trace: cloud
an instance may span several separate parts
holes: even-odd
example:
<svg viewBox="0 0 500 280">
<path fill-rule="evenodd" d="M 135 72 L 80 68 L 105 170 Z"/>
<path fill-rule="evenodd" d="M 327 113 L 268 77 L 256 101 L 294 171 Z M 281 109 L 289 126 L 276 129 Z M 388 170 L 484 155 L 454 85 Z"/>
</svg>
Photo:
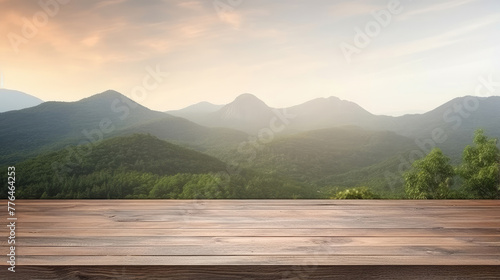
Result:
<svg viewBox="0 0 500 280">
<path fill-rule="evenodd" d="M 230 25 L 235 29 L 239 29 L 242 23 L 243 18 L 241 14 L 237 12 L 233 11 L 229 12 L 227 12 L 220 14 L 220 19 L 224 22 Z"/>
<path fill-rule="evenodd" d="M 439 3 L 432 5 L 419 9 L 405 12 L 400 16 L 399 17 L 400 20 L 406 19 L 419 15 L 432 13 L 447 10 L 465 5 L 471 3 L 478 1 L 479 0 L 462 0 L 460 1 L 455 0 L 446 2 L 442 3 Z"/>
<path fill-rule="evenodd" d="M 126 2 L 126 0 L 105 0 L 107 1 L 102 1 L 98 2 L 95 6 L 95 8 L 99 9 L 108 6 L 112 6 L 120 4 Z"/>
<path fill-rule="evenodd" d="M 84 45 L 91 47 L 95 46 L 99 41 L 100 39 L 100 37 L 96 35 L 97 36 L 91 36 L 86 38 L 81 41 Z"/>
<path fill-rule="evenodd" d="M 338 19 L 346 18 L 363 15 L 367 15 L 376 10 L 385 8 L 385 5 L 377 5 L 371 2 L 361 0 L 356 1 L 351 1 L 341 2 L 336 4 L 329 7 L 329 14 L 335 18 Z"/>
<path fill-rule="evenodd" d="M 182 1 L 177 4 L 178 8 L 179 7 L 192 10 L 202 10 L 203 8 L 203 4 L 199 1 Z"/>
<path fill-rule="evenodd" d="M 500 18 L 500 14 L 495 14 L 488 17 L 483 18 L 474 22 L 468 22 L 460 27 L 454 29 L 443 33 L 413 40 L 406 42 L 397 44 L 393 46 L 387 46 L 384 48 L 379 50 L 375 50 L 366 55 L 365 59 L 379 60 L 392 59 L 397 57 L 411 55 L 433 50 L 467 40 L 469 35 L 474 31 L 493 24 L 498 24 Z"/>
</svg>

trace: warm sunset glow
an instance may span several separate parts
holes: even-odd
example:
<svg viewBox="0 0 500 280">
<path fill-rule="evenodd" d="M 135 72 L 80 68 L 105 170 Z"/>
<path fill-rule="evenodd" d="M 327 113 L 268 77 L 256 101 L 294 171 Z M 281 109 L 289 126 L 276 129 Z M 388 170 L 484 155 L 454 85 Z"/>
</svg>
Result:
<svg viewBox="0 0 500 280">
<path fill-rule="evenodd" d="M 432 109 L 454 97 L 472 94 L 480 76 L 491 74 L 499 80 L 500 58 L 499 54 L 500 2 L 494 0 L 428 1 L 370 1 L 366 0 L 350 1 L 265 1 L 261 0 L 223 1 L 225 11 L 218 11 L 217 1 L 160 1 L 131 1 L 123 0 L 93 1 L 43 0 L 44 8 L 36 1 L 1 0 L 0 71 L 3 75 L 4 87 L 22 91 L 45 100 L 75 101 L 111 88 L 129 96 L 133 87 L 140 85 L 148 67 L 158 67 L 170 75 L 140 103 L 150 108 L 162 111 L 184 107 L 200 101 L 207 101 L 217 104 L 228 103 L 241 93 L 249 92 L 264 100 L 268 105 L 278 107 L 295 105 L 317 97 L 335 96 L 358 103 L 372 113 L 398 115 L 409 112 L 420 112 Z M 394 9 L 386 25 L 371 31 L 377 34 L 347 60 L 340 46 L 344 43 L 353 45 L 357 30 L 365 31 L 380 13 L 393 4 Z"/>
</svg>

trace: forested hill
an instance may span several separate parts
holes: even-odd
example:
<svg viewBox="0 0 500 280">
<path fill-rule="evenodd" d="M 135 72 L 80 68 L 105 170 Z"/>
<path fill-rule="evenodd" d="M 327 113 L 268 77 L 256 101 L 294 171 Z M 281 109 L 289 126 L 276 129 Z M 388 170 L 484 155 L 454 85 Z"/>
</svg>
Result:
<svg viewBox="0 0 500 280">
<path fill-rule="evenodd" d="M 85 174 L 105 170 L 109 171 L 118 170 L 148 172 L 160 175 L 170 175 L 180 173 L 204 173 L 221 171 L 225 169 L 225 164 L 221 161 L 205 154 L 184 148 L 159 139 L 151 135 L 137 134 L 127 137 L 118 137 L 107 140 L 95 146 L 92 150 L 82 161 L 78 168 L 75 168 L 75 174 Z"/>
<path fill-rule="evenodd" d="M 157 119 L 173 117 L 163 113 L 150 110 L 138 104 L 115 91 L 108 91 L 74 102 L 46 102 L 35 107 L 10 112 L 0 113 L 0 164 L 7 163 L 11 164 L 34 156 L 46 151 L 53 151 L 64 147 L 69 144 L 77 144 L 83 140 L 92 142 L 97 141 L 110 135 L 115 131 Z"/>
<path fill-rule="evenodd" d="M 42 155 L 32 159 L 16 164 L 18 191 L 28 197 L 39 197 L 47 190 L 54 195 L 63 191 L 57 189 L 60 183 L 76 178 L 82 179 L 78 184 L 86 184 L 91 188 L 98 184 L 91 179 L 99 179 L 96 175 L 113 177 L 120 180 L 120 174 L 135 172 L 139 174 L 148 173 L 159 175 L 172 175 L 180 173 L 198 174 L 221 171 L 225 170 L 225 164 L 221 161 L 210 156 L 163 141 L 149 135 L 136 134 L 128 137 L 118 137 L 103 141 L 95 145 L 79 146 L 68 147 L 63 150 Z M 64 188 L 71 187 L 65 184 Z"/>
<path fill-rule="evenodd" d="M 301 183 L 313 185 L 318 187 L 331 186 L 355 186 L 362 182 L 371 186 L 376 185 L 384 185 L 384 171 L 397 172 L 399 162 L 397 157 L 412 149 L 415 145 L 412 139 L 387 131 L 371 131 L 352 126 L 340 127 L 317 130 L 279 137 L 270 143 L 255 149 L 255 159 L 250 162 L 249 167 L 261 172 L 273 172 Z M 363 169 L 364 174 L 360 176 L 351 172 Z M 240 159 L 241 163 L 246 163 L 245 159 Z M 365 169 L 371 167 L 371 171 Z M 249 157 L 248 153 L 243 155 Z"/>
<path fill-rule="evenodd" d="M 127 137 L 118 137 L 102 141 L 94 145 L 82 146 L 70 146 L 63 150 L 42 155 L 32 159 L 16 164 L 16 198 L 23 198 L 190 198 L 273 198 L 312 197 L 310 192 L 283 178 L 265 175 L 250 170 L 239 170 L 230 175 L 226 171 L 227 167 L 225 163 L 208 155 L 169 143 L 150 135 L 135 134 Z M 8 192 L 5 185 L 0 198 L 4 198 Z M 0 174 L 0 180 L 7 182 L 6 174 Z"/>
</svg>

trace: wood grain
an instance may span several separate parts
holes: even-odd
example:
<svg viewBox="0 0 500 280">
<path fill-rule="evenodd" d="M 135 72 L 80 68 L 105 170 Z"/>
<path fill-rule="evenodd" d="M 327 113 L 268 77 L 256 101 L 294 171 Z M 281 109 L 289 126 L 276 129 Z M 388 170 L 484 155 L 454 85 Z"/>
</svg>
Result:
<svg viewBox="0 0 500 280">
<path fill-rule="evenodd" d="M 500 274 L 500 201 L 490 200 L 398 200 L 192 200 L 16 200 L 17 225 L 16 229 L 17 279 L 175 279 L 323 279 L 328 276 L 346 279 L 380 279 L 395 278 L 418 279 L 434 276 L 443 279 L 455 277 L 494 279 Z M 0 232 L 0 249 L 6 253 L 8 229 L 2 225 Z M 303 278 L 304 268 L 317 267 Z M 0 269 L 7 271 L 4 253 Z M 6 211 L 1 211 L 0 218 L 6 222 Z"/>
<path fill-rule="evenodd" d="M 190 265 L 174 266 L 167 266 L 119 266 L 26 266 L 16 273 L 16 279 L 22 280 L 43 279 L 62 279 L 71 280 L 76 279 L 95 280 L 118 279 L 157 279 L 180 280 L 206 279 L 227 280 L 245 280 L 304 279 L 318 280 L 329 279 L 354 280 L 365 279 L 401 279 L 410 280 L 433 279 L 447 280 L 452 279 L 500 279 L 500 266 L 403 266 L 399 265 L 371 266 L 276 266 L 269 265 L 265 266 L 198 266 Z"/>
</svg>

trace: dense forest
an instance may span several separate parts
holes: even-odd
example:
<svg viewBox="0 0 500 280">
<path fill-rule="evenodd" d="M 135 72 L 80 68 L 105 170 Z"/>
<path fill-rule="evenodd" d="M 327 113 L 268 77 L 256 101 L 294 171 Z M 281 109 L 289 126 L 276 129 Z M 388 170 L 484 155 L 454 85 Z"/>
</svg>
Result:
<svg viewBox="0 0 500 280">
<path fill-rule="evenodd" d="M 239 170 L 239 172 L 228 172 L 226 164 L 219 160 L 207 155 L 180 147 L 148 135 L 135 134 L 127 137 L 118 137 L 103 141 L 95 146 L 67 148 L 58 152 L 50 153 L 16 164 L 16 198 L 200 198 L 309 198 L 314 197 L 313 193 L 286 179 L 249 170 Z M 7 183 L 7 172 L 2 174 L 1 180 Z M 7 196 L 7 187 L 2 193 L 2 199 Z"/>
<path fill-rule="evenodd" d="M 424 158 L 414 162 L 411 169 L 401 175 L 406 183 L 398 191 L 386 192 L 378 186 L 378 181 L 361 186 L 352 186 L 311 184 L 305 179 L 312 174 L 298 170 L 297 160 L 305 161 L 302 166 L 316 165 L 320 152 L 327 158 L 337 158 L 331 153 L 345 153 L 355 160 L 347 146 L 357 146 L 360 142 L 346 143 L 342 149 L 322 150 L 318 142 L 308 140 L 309 148 L 286 154 L 292 158 L 272 166 L 272 161 L 276 156 L 272 146 L 259 155 L 258 166 L 267 160 L 271 163 L 256 168 L 231 166 L 211 156 L 166 142 L 150 135 L 138 134 L 105 140 L 95 145 L 68 147 L 57 152 L 50 152 L 16 164 L 16 198 L 162 198 L 185 199 L 291 198 L 369 199 L 386 198 L 440 199 L 447 198 L 498 198 L 499 171 L 498 167 L 499 153 L 495 139 L 489 139 L 482 130 L 477 130 L 473 145 L 465 149 L 462 165 L 453 167 L 449 160 L 437 147 Z M 387 142 L 384 134 L 371 135 L 357 131 L 361 142 L 364 136 L 381 154 L 385 150 L 380 148 L 381 143 Z M 328 177 L 329 168 L 315 170 L 313 176 Z M 0 180 L 7 182 L 7 173 L 3 172 Z M 320 142 L 322 133 L 312 135 Z M 7 198 L 7 186 L 2 193 L 2 198 Z M 311 156 L 300 156 L 305 153 Z M 294 169 L 296 174 L 291 176 Z"/>
</svg>

